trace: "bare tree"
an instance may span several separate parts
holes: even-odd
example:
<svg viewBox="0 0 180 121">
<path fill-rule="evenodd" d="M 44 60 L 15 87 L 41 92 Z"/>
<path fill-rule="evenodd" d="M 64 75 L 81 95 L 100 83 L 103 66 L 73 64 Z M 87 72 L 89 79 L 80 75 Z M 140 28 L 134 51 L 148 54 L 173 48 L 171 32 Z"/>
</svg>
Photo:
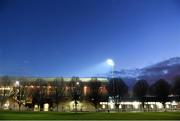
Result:
<svg viewBox="0 0 180 121">
<path fill-rule="evenodd" d="M 77 112 L 78 99 L 79 101 L 82 95 L 83 89 L 82 87 L 83 87 L 82 83 L 78 77 L 72 77 L 71 81 L 69 83 L 70 94 L 72 98 L 73 101 L 74 99 L 75 108 L 75 112 Z"/>
<path fill-rule="evenodd" d="M 109 96 L 113 98 L 113 100 L 115 103 L 116 109 L 120 110 L 119 109 L 119 102 L 121 102 L 121 98 L 127 95 L 128 93 L 128 87 L 124 81 L 122 79 L 118 78 L 111 78 L 109 81 L 108 86 L 108 90 Z"/>
<path fill-rule="evenodd" d="M 9 97 L 10 95 L 10 90 L 11 92 L 10 87 L 11 81 L 9 77 L 7 76 L 3 76 L 0 81 L 1 88 L 0 92 L 1 90 L 0 96 L 1 106 L 1 110 L 3 105 Z"/>
<path fill-rule="evenodd" d="M 175 77 L 173 85 L 173 91 L 176 96 L 180 96 L 180 76 L 176 76 L 178 77 Z"/>
<path fill-rule="evenodd" d="M 47 95 L 47 84 L 45 80 L 41 79 L 36 79 L 35 82 L 35 86 L 33 94 L 33 104 L 38 104 L 38 107 L 42 107 L 43 105 L 41 104 L 43 104 L 45 99 Z"/>
<path fill-rule="evenodd" d="M 57 110 L 58 112 L 59 106 L 59 102 L 63 99 L 65 90 L 65 87 L 66 89 L 65 84 L 63 78 L 56 78 L 53 82 L 53 83 L 52 85 L 54 89 L 53 98 L 56 105 Z"/>
<path fill-rule="evenodd" d="M 144 110 L 144 107 L 145 97 L 148 91 L 149 87 L 149 85 L 146 80 L 141 80 L 137 81 L 133 88 L 133 93 L 136 98 L 142 103 L 142 107 Z"/>
<path fill-rule="evenodd" d="M 96 111 L 97 111 L 99 103 L 100 103 L 101 97 L 100 89 L 101 85 L 101 82 L 96 79 L 98 78 L 92 78 L 90 82 L 89 83 L 90 90 L 89 97 L 89 101 L 93 103 L 95 107 Z"/>
<path fill-rule="evenodd" d="M 154 96 L 156 96 L 157 100 L 161 102 L 162 103 L 164 108 L 165 108 L 165 103 L 167 102 L 169 93 L 170 93 L 171 86 L 166 80 L 162 79 L 161 79 L 157 81 L 152 85 L 151 86 L 151 91 Z"/>
<path fill-rule="evenodd" d="M 20 84 L 16 85 L 17 90 L 16 88 L 17 94 L 16 92 L 16 97 L 19 107 L 19 112 L 21 108 L 22 103 L 23 104 L 25 104 L 25 102 L 28 96 L 28 80 L 25 78 L 21 78 L 19 79 L 19 83 Z"/>
</svg>

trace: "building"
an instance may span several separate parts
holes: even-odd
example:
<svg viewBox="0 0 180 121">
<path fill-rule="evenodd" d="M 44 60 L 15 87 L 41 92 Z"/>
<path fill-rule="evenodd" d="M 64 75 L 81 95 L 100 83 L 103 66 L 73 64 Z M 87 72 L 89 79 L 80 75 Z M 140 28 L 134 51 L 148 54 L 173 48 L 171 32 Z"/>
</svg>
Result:
<svg viewBox="0 0 180 121">
<path fill-rule="evenodd" d="M 106 86 L 108 82 L 108 78 L 79 78 L 75 77 L 71 78 L 22 78 L 13 77 L 9 78 L 10 82 L 8 81 L 2 81 L 3 79 L 1 78 L 0 88 L 0 92 L 1 108 L 8 110 L 19 110 L 47 111 L 51 111 L 49 110 L 56 111 L 94 111 L 96 110 L 92 102 L 88 98 L 90 91 L 89 82 L 93 80 L 97 80 L 101 82 L 101 84 L 99 88 L 99 92 L 105 97 L 100 100 L 98 108 L 99 111 L 105 111 L 109 110 L 114 111 L 161 111 L 165 110 L 161 102 L 156 101 L 156 98 L 151 96 L 146 96 L 145 105 L 143 110 L 142 107 L 142 103 L 135 98 L 131 96 L 122 98 L 120 102 L 118 102 L 118 108 L 111 97 L 106 98 L 108 92 Z M 175 111 L 180 110 L 180 97 L 176 96 L 170 95 L 165 105 L 166 111 Z M 63 98 L 59 99 L 58 104 L 56 104 L 55 97 L 54 95 L 56 91 L 61 91 L 63 88 Z M 82 93 L 80 97 L 76 102 L 71 94 Z M 57 79 L 60 83 L 63 79 L 63 84 L 58 85 L 55 80 Z M 72 81 L 76 83 L 71 84 L 69 83 Z"/>
</svg>

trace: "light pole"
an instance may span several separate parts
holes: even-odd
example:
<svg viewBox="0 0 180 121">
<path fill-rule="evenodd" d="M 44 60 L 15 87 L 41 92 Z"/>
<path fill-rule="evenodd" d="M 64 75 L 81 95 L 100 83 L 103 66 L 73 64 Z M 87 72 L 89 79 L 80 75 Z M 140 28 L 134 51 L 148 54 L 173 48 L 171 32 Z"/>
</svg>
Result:
<svg viewBox="0 0 180 121">
<path fill-rule="evenodd" d="M 20 108 L 21 104 L 20 105 L 21 101 L 20 103 L 21 99 L 21 96 L 20 83 L 19 81 L 16 81 L 15 84 L 18 89 L 17 97 L 16 101 L 17 99 L 19 106 L 19 110 L 20 112 Z M 19 98 L 19 99 L 18 100 L 18 98 Z"/>
<path fill-rule="evenodd" d="M 74 91 L 75 95 L 74 93 L 75 105 L 75 112 L 77 112 L 77 108 L 79 96 L 80 91 L 79 93 L 79 89 L 80 83 L 79 81 L 76 81 L 75 86 L 75 91 L 74 89 L 75 93 Z"/>
<path fill-rule="evenodd" d="M 113 93 L 115 93 L 114 90 L 115 92 L 114 87 L 114 74 L 115 62 L 111 59 L 107 59 L 106 63 L 110 66 L 112 67 L 112 81 Z M 109 108 L 108 111 L 109 113 Z M 108 99 L 108 101 L 109 101 L 109 100 Z"/>
</svg>

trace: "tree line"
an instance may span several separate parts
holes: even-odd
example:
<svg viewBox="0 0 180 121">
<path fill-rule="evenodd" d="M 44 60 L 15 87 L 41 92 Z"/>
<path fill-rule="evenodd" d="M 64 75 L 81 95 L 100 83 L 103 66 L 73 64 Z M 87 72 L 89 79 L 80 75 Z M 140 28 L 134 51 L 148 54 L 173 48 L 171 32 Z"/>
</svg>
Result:
<svg viewBox="0 0 180 121">
<path fill-rule="evenodd" d="M 47 81 L 43 79 L 39 78 L 33 81 L 30 81 L 26 78 L 19 78 L 19 85 L 15 85 L 11 78 L 7 76 L 1 77 L 0 84 L 1 89 L 0 92 L 0 97 L 1 109 L 6 100 L 10 99 L 10 98 L 17 102 L 19 106 L 19 111 L 24 104 L 26 107 L 33 108 L 36 103 L 39 107 L 43 107 L 43 103 L 48 103 L 50 107 L 58 111 L 59 107 L 59 103 L 60 103 L 69 99 L 74 101 L 75 107 L 75 112 L 77 109 L 78 101 L 88 101 L 94 105 L 95 109 L 99 109 L 100 102 L 108 102 L 110 96 L 114 102 L 117 110 L 119 109 L 120 102 L 127 97 L 133 98 L 141 102 L 143 109 L 145 103 L 147 100 L 147 96 L 153 96 L 155 100 L 161 102 L 165 109 L 165 104 L 168 100 L 168 95 L 173 95 L 180 96 L 180 76 L 178 76 L 174 79 L 172 83 L 170 83 L 163 79 L 156 80 L 153 84 L 149 84 L 146 80 L 137 80 L 135 84 L 132 88 L 128 87 L 124 80 L 120 78 L 111 78 L 106 82 L 99 81 L 97 78 L 91 78 L 91 80 L 87 82 L 83 82 L 77 77 L 72 77 L 70 81 L 66 82 L 63 78 L 57 78 L 52 81 Z M 87 93 L 85 95 L 84 92 L 86 88 Z M 13 88 L 8 88 L 13 86 Z"/>
</svg>

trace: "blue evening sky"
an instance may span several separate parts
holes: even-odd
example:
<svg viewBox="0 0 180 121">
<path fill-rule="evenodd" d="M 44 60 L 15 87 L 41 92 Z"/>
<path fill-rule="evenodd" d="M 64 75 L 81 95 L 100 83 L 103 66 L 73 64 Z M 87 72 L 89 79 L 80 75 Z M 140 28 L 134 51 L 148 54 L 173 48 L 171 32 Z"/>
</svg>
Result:
<svg viewBox="0 0 180 121">
<path fill-rule="evenodd" d="M 91 73 L 97 73 L 109 71 L 102 63 L 108 58 L 112 58 L 116 64 L 116 70 L 137 68 L 141 68 L 154 63 L 173 57 L 180 56 L 180 0 L 1 0 L 0 3 L 0 75 L 48 76 L 87 76 Z"/>
</svg>

